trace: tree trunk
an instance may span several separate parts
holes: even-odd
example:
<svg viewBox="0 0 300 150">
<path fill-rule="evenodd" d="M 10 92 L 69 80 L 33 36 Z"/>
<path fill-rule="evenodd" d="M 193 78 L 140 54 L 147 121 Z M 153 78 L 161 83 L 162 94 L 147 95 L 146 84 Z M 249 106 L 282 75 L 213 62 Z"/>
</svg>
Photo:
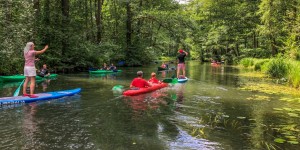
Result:
<svg viewBox="0 0 300 150">
<path fill-rule="evenodd" d="M 40 0 L 34 0 L 34 4 L 33 8 L 35 9 L 35 16 L 38 17 L 39 17 L 40 13 Z"/>
<path fill-rule="evenodd" d="M 254 49 L 257 48 L 256 35 L 255 30 L 253 33 L 253 47 Z"/>
<path fill-rule="evenodd" d="M 116 0 L 114 0 L 113 4 L 115 13 L 113 14 L 115 14 L 114 19 L 115 17 L 115 27 L 113 36 L 114 40 L 117 40 L 117 36 L 119 25 L 119 21 L 118 23 L 119 18 L 117 14 L 116 16 L 117 12 L 117 7 Z"/>
<path fill-rule="evenodd" d="M 62 56 L 65 56 L 68 49 L 68 42 L 69 40 L 68 33 L 67 29 L 69 25 L 69 0 L 63 0 L 61 1 L 62 17 L 62 31 L 63 35 L 62 42 Z"/>
<path fill-rule="evenodd" d="M 132 24 L 131 20 L 132 18 L 131 13 L 130 0 L 127 0 L 126 3 L 127 16 L 126 25 L 126 42 L 127 50 L 127 54 L 130 53 L 131 41 L 132 28 L 131 25 Z"/>
<path fill-rule="evenodd" d="M 102 32 L 102 7 L 104 0 L 96 0 L 95 2 L 97 6 L 95 16 L 96 14 L 96 19 L 97 35 L 97 40 L 96 38 L 97 43 L 100 43 L 101 42 Z"/>
<path fill-rule="evenodd" d="M 91 37 L 91 41 L 95 42 L 94 41 L 94 34 L 93 30 L 94 28 L 93 15 L 93 11 L 90 11 L 90 22 L 91 28 L 90 32 L 89 32 Z M 90 0 L 90 10 L 93 10 L 92 0 Z"/>
<path fill-rule="evenodd" d="M 239 56 L 239 45 L 240 44 L 236 43 L 236 47 L 235 50 L 236 56 Z"/>
<path fill-rule="evenodd" d="M 39 30 L 38 26 L 40 23 L 40 0 L 34 0 L 34 4 L 33 7 L 35 11 L 35 16 L 34 27 L 35 31 L 34 29 L 33 32 L 34 37 L 37 37 L 38 32 L 39 34 L 38 28 Z"/>
<path fill-rule="evenodd" d="M 138 28 L 137 31 L 137 36 L 140 36 L 141 32 L 140 34 L 142 23 L 141 19 L 138 19 L 137 28 Z M 139 9 L 140 13 L 142 10 L 143 2 L 142 4 L 143 0 L 140 0 L 139 3 Z M 137 38 L 138 41 L 140 38 Z"/>
<path fill-rule="evenodd" d="M 5 4 L 5 10 L 6 8 L 5 15 L 5 24 L 10 24 L 12 16 L 11 7 L 12 5 L 10 1 L 6 1 Z"/>
<path fill-rule="evenodd" d="M 51 25 L 50 24 L 50 0 L 45 0 L 44 11 L 43 21 L 42 25 L 47 26 Z M 43 43 L 48 44 L 50 43 L 50 40 L 49 35 L 50 37 L 49 31 L 50 33 L 49 28 L 47 28 L 44 30 L 40 32 L 44 33 L 43 42 Z"/>
<path fill-rule="evenodd" d="M 277 53 L 276 43 L 275 38 L 272 37 L 271 40 L 271 44 L 272 54 L 274 57 Z"/>
<path fill-rule="evenodd" d="M 85 15 L 85 34 L 86 32 L 85 37 L 87 41 L 89 40 L 88 27 L 89 29 L 88 24 L 88 11 L 89 13 L 88 9 L 89 11 L 88 6 L 88 0 L 85 0 L 85 5 L 84 3 L 85 7 L 84 5 Z"/>
</svg>

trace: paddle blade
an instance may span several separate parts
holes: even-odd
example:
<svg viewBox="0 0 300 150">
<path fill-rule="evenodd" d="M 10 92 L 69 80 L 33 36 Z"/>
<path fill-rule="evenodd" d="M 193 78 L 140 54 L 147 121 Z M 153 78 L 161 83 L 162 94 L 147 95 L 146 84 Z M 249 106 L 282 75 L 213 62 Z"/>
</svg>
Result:
<svg viewBox="0 0 300 150">
<path fill-rule="evenodd" d="M 173 79 L 172 78 L 168 78 L 166 79 L 165 79 L 161 82 L 168 83 L 172 83 Z"/>
<path fill-rule="evenodd" d="M 20 83 L 20 84 L 18 88 L 16 90 L 13 95 L 13 97 L 15 97 L 19 95 L 20 89 L 21 88 L 23 83 L 24 83 L 25 79 Z"/>
<path fill-rule="evenodd" d="M 124 86 L 120 85 L 117 85 L 115 86 L 111 89 L 115 92 L 123 92 L 124 90 Z"/>
<path fill-rule="evenodd" d="M 173 74 L 171 78 L 174 79 L 175 77 L 175 73 L 174 76 Z"/>
</svg>

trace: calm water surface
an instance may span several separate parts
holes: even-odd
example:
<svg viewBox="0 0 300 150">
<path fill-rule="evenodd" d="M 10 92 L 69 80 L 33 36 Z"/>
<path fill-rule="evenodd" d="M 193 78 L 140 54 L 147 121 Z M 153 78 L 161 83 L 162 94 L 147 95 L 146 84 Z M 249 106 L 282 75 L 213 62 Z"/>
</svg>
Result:
<svg viewBox="0 0 300 150">
<path fill-rule="evenodd" d="M 295 130 L 299 130 L 300 117 L 290 117 L 285 113 L 274 111 L 279 108 L 290 109 L 300 108 L 298 103 L 279 101 L 283 97 L 289 97 L 284 95 L 266 94 L 257 92 L 245 91 L 239 89 L 244 83 L 254 79 L 236 76 L 241 70 L 227 66 L 213 67 L 207 64 L 201 64 L 197 62 L 187 62 L 187 76 L 191 79 L 184 84 L 176 84 L 154 92 L 132 97 L 123 97 L 117 92 L 112 92 L 112 87 L 116 85 L 122 85 L 127 88 L 138 70 L 144 70 L 144 78 L 150 78 L 150 73 L 157 70 L 157 64 L 138 68 L 121 68 L 124 72 L 102 76 L 91 76 L 87 73 L 69 74 L 60 74 L 56 80 L 46 81 L 38 84 L 36 88 L 37 92 L 61 90 L 81 87 L 82 91 L 79 95 L 50 101 L 20 105 L 0 106 L 0 150 L 21 149 L 102 149 L 108 150 L 117 149 L 133 149 L 160 150 L 169 149 L 200 150 L 263 149 L 269 147 L 279 149 L 300 149 L 299 145 L 286 142 L 279 144 L 273 141 L 277 138 L 282 138 L 288 141 L 287 137 L 273 130 L 285 130 L 295 137 L 294 141 L 299 141 L 299 136 Z M 0 86 L 0 97 L 12 95 L 19 84 L 5 84 Z M 158 78 L 171 77 L 176 72 L 158 72 Z M 253 97 L 264 97 L 268 100 L 253 100 Z M 287 129 L 283 128 L 284 125 L 295 125 Z M 292 112 L 297 115 L 299 111 Z"/>
</svg>

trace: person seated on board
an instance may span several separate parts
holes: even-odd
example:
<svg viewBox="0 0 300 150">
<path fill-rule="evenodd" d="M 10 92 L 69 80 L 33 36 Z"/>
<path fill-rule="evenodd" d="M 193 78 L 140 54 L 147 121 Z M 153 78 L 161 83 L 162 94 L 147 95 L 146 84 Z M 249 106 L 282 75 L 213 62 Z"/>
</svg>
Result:
<svg viewBox="0 0 300 150">
<path fill-rule="evenodd" d="M 151 85 L 144 79 L 143 78 L 143 73 L 142 71 L 138 71 L 137 74 L 137 78 L 134 78 L 130 85 L 131 90 L 132 89 L 136 89 L 143 88 L 151 87 Z"/>
<path fill-rule="evenodd" d="M 117 71 L 117 67 L 113 65 L 115 64 L 112 63 L 110 67 L 107 69 L 113 71 Z"/>
<path fill-rule="evenodd" d="M 163 69 L 167 68 L 166 64 L 163 62 L 161 66 L 161 68 L 165 68 Z"/>
<path fill-rule="evenodd" d="M 165 63 L 165 67 L 168 68 L 169 68 L 169 67 L 168 63 Z"/>
<path fill-rule="evenodd" d="M 107 64 L 105 63 L 104 63 L 102 68 L 100 69 L 103 70 L 108 70 Z"/>
<path fill-rule="evenodd" d="M 161 80 L 160 82 L 156 77 L 156 73 L 152 72 L 151 75 L 151 77 L 148 81 L 149 83 L 154 84 L 161 84 Z"/>
<path fill-rule="evenodd" d="M 216 63 L 216 61 L 212 58 L 210 58 L 211 63 Z"/>
<path fill-rule="evenodd" d="M 40 70 L 38 74 L 38 76 L 42 77 L 46 77 L 51 75 L 50 74 L 47 68 L 47 65 L 45 64 L 43 64 L 43 66 Z"/>
</svg>

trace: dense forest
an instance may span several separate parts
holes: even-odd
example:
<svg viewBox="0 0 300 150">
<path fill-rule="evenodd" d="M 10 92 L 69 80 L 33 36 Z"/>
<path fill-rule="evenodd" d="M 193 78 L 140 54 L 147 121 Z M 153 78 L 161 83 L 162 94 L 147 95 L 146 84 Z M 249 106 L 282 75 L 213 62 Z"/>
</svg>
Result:
<svg viewBox="0 0 300 150">
<path fill-rule="evenodd" d="M 207 61 L 212 58 L 222 60 L 229 64 L 235 63 L 244 57 L 265 58 L 275 57 L 279 54 L 290 59 L 300 60 L 300 0 L 294 0 L 207 0 L 191 0 L 187 3 L 180 3 L 175 0 L 0 0 L 0 37 L 1 41 L 0 46 L 0 74 L 8 74 L 23 73 L 23 49 L 28 41 L 33 41 L 36 45 L 37 50 L 42 49 L 47 43 L 50 49 L 44 54 L 39 56 L 40 60 L 37 64 L 46 63 L 52 68 L 59 70 L 67 68 L 75 68 L 75 70 L 82 70 L 91 67 L 98 67 L 104 62 L 114 62 L 125 61 L 127 66 L 143 65 L 164 57 L 174 57 L 179 49 L 184 49 L 191 54 L 189 59 Z"/>
</svg>

